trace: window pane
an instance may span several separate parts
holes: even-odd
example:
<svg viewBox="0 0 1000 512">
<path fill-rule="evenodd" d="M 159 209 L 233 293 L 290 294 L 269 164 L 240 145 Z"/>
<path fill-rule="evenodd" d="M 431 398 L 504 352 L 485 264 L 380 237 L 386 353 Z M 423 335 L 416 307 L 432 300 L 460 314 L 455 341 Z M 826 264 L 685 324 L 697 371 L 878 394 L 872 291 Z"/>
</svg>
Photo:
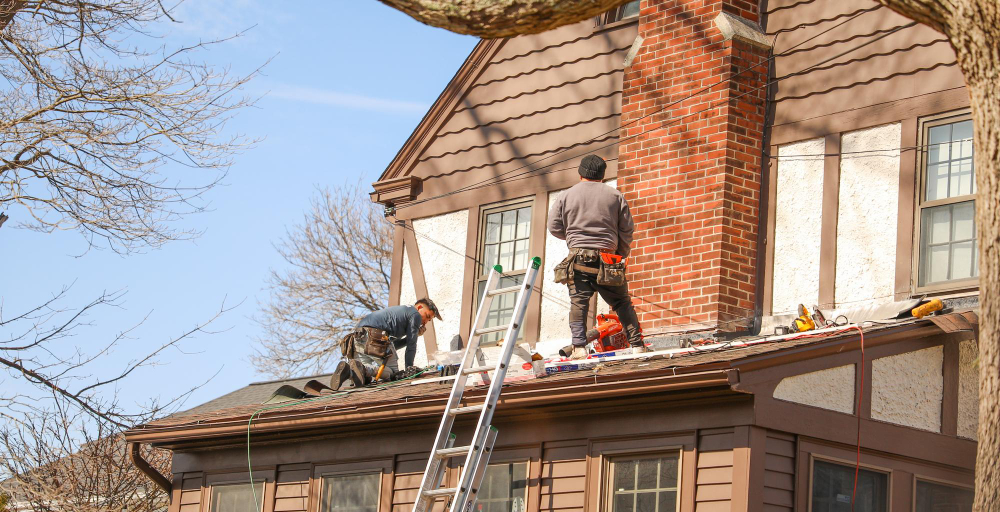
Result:
<svg viewBox="0 0 1000 512">
<path fill-rule="evenodd" d="M 635 466 L 634 461 L 623 461 L 615 464 L 614 469 L 615 474 L 614 485 L 615 490 L 618 491 L 635 490 Z"/>
<path fill-rule="evenodd" d="M 663 491 L 659 493 L 659 507 L 658 512 L 672 512 L 676 511 L 676 491 Z"/>
<path fill-rule="evenodd" d="M 973 241 L 957 243 L 953 245 L 951 279 L 965 279 L 970 278 L 976 275 L 973 265 L 974 258 L 973 253 L 975 246 Z"/>
<path fill-rule="evenodd" d="M 916 486 L 916 512 L 971 512 L 973 501 L 973 491 L 949 486 L 922 481 L 918 480 Z"/>
<path fill-rule="evenodd" d="M 948 173 L 950 168 L 948 163 L 940 164 L 928 164 L 927 169 L 927 182 L 926 201 L 934 200 L 948 197 Z"/>
<path fill-rule="evenodd" d="M 639 15 L 640 1 L 636 0 L 627 3 L 623 6 L 623 10 L 622 19 L 624 19 Z"/>
<path fill-rule="evenodd" d="M 517 218 L 517 210 L 510 210 L 502 212 L 502 223 L 500 236 L 502 241 L 507 241 L 515 239 L 515 229 Z"/>
<path fill-rule="evenodd" d="M 613 512 L 633 512 L 634 494 L 619 494 L 614 497 Z"/>
<path fill-rule="evenodd" d="M 927 243 L 932 244 L 940 244 L 949 242 L 951 239 L 950 231 L 951 225 L 951 206 L 943 206 L 924 210 L 928 217 L 928 222 L 927 226 L 929 235 Z"/>
<path fill-rule="evenodd" d="M 930 128 L 929 133 L 928 148 L 928 159 L 929 163 L 934 163 L 946 161 L 950 159 L 950 144 L 946 144 L 951 140 L 951 125 L 943 125 Z"/>
<path fill-rule="evenodd" d="M 953 227 L 952 234 L 953 240 L 970 240 L 975 238 L 974 217 L 974 202 L 970 201 L 953 205 L 952 212 Z"/>
<path fill-rule="evenodd" d="M 378 493 L 380 475 L 376 473 L 357 475 L 331 476 L 323 478 L 320 508 L 321 512 L 377 512 L 379 498 Z"/>
<path fill-rule="evenodd" d="M 973 135 L 973 129 L 972 120 L 957 122 L 953 125 L 952 140 L 957 142 L 952 144 L 952 158 L 972 158 L 973 143 L 972 139 Z"/>
<path fill-rule="evenodd" d="M 259 509 L 255 503 L 253 491 L 248 483 L 234 483 L 236 484 L 213 485 L 210 498 L 211 506 L 211 512 L 251 512 Z M 257 495 L 257 503 L 263 503 L 263 482 L 255 484 Z"/>
<path fill-rule="evenodd" d="M 637 489 L 653 489 L 657 488 L 658 467 L 658 459 L 644 459 L 639 461 L 637 470 L 638 476 Z"/>
<path fill-rule="evenodd" d="M 660 472 L 660 480 L 659 484 L 661 488 L 676 488 L 678 479 L 678 460 L 674 458 L 661 459 Z"/>
<path fill-rule="evenodd" d="M 530 238 L 531 207 L 525 207 L 518 210 L 517 221 L 516 238 Z"/>
<path fill-rule="evenodd" d="M 527 463 L 492 464 L 487 466 L 477 503 L 482 512 L 524 512 L 527 486 Z"/>
<path fill-rule="evenodd" d="M 498 262 L 502 267 L 504 272 L 509 272 L 515 269 L 514 264 L 514 242 L 504 242 L 499 245 L 499 251 Z"/>
<path fill-rule="evenodd" d="M 482 275 L 488 275 L 491 269 L 498 261 L 498 244 L 488 244 L 484 246 L 484 254 L 482 260 Z"/>
<path fill-rule="evenodd" d="M 968 195 L 974 193 L 973 161 L 970 159 L 965 159 L 952 162 L 951 175 L 951 186 L 950 197 L 954 197 L 962 195 Z"/>
<path fill-rule="evenodd" d="M 851 504 L 854 481 L 855 468 L 816 460 L 813 470 L 812 512 L 851 512 L 852 508 Z M 857 494 L 853 512 L 885 512 L 887 508 L 887 475 L 873 471 L 861 470 L 858 476 Z"/>
<path fill-rule="evenodd" d="M 519 240 L 515 242 L 514 259 L 512 270 L 521 270 L 526 269 L 529 261 L 528 252 L 529 240 Z"/>
<path fill-rule="evenodd" d="M 497 213 L 486 215 L 486 230 L 485 243 L 495 243 L 499 242 L 500 236 L 500 230 L 501 214 Z"/>
<path fill-rule="evenodd" d="M 927 266 L 928 272 L 927 279 L 924 284 L 930 283 L 948 281 L 949 255 L 949 247 L 946 245 L 931 247 L 928 253 L 928 259 Z"/>
<path fill-rule="evenodd" d="M 636 512 L 655 512 L 657 494 L 652 492 L 638 494 L 636 500 L 636 506 L 635 508 Z"/>
</svg>

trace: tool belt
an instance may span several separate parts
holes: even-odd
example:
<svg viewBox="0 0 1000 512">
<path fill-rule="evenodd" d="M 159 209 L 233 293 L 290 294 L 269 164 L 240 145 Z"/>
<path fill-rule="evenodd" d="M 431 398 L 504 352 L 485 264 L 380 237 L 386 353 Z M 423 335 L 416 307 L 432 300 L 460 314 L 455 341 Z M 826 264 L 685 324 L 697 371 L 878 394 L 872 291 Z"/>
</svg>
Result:
<svg viewBox="0 0 1000 512">
<path fill-rule="evenodd" d="M 554 268 L 554 282 L 562 284 L 569 284 L 574 279 L 574 275 L 577 271 L 596 276 L 597 285 L 602 286 L 617 287 L 626 285 L 624 259 L 619 255 L 591 249 L 570 249 L 569 255 Z"/>
<path fill-rule="evenodd" d="M 356 357 L 356 345 L 361 344 L 363 354 L 382 359 L 386 358 L 391 352 L 391 342 L 388 335 L 384 330 L 370 327 L 357 327 L 341 339 L 340 345 L 342 356 L 348 359 L 352 359 Z"/>
</svg>

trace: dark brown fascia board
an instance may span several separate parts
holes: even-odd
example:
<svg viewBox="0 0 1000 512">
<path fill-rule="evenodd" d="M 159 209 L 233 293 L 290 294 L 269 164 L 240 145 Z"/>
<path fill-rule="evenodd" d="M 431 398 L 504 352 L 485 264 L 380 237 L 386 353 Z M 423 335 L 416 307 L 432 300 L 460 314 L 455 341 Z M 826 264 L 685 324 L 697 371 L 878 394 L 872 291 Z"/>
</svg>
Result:
<svg viewBox="0 0 1000 512">
<path fill-rule="evenodd" d="M 372 184 L 374 191 L 370 195 L 373 202 L 386 204 L 401 201 L 409 201 L 415 199 L 419 185 L 421 180 L 414 176 L 405 176 L 398 178 L 376 182 Z"/>
<path fill-rule="evenodd" d="M 419 156 L 454 110 L 455 105 L 462 99 L 489 62 L 506 41 L 506 39 L 483 39 L 476 46 L 437 99 L 379 178 L 379 182 L 408 175 L 417 161 Z"/>
<path fill-rule="evenodd" d="M 583 402 L 623 395 L 634 395 L 716 387 L 731 387 L 739 380 L 733 371 L 725 368 L 729 364 L 716 364 L 714 369 L 699 367 L 692 371 L 666 375 L 660 370 L 603 376 L 590 374 L 577 379 L 547 383 L 543 386 L 526 385 L 504 391 L 500 403 L 508 410 L 570 402 Z M 256 434 L 298 431 L 325 427 L 364 424 L 382 421 L 394 421 L 439 416 L 448 397 L 445 393 L 438 396 L 408 399 L 402 403 L 398 400 L 337 408 L 330 407 L 286 412 L 276 411 L 273 416 L 255 416 L 252 432 Z M 127 442 L 163 443 L 247 435 L 248 417 L 234 417 L 192 424 L 158 427 L 137 427 L 125 433 Z M 472 399 L 481 397 L 484 389 L 468 396 Z"/>
</svg>

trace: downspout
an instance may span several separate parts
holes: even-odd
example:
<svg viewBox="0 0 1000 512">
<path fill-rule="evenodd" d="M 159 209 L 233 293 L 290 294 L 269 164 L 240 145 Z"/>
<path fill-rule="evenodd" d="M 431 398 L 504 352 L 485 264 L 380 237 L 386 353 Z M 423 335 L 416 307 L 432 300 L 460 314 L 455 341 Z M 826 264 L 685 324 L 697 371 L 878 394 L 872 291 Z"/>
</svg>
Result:
<svg viewBox="0 0 1000 512">
<path fill-rule="evenodd" d="M 172 485 L 170 481 L 157 470 L 152 467 L 142 456 L 140 451 L 141 447 L 140 443 L 129 442 L 128 445 L 128 451 L 130 460 L 135 467 L 143 473 L 159 487 L 165 491 L 168 498 L 168 503 L 172 498 Z"/>
</svg>

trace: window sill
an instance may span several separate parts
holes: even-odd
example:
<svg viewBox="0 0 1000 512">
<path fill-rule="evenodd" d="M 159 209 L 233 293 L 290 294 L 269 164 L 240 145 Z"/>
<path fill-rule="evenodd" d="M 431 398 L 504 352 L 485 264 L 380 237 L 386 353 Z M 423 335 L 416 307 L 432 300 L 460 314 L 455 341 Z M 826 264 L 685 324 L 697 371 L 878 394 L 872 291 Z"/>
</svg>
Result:
<svg viewBox="0 0 1000 512">
<path fill-rule="evenodd" d="M 943 299 L 964 297 L 979 294 L 979 279 L 973 279 L 956 282 L 944 283 L 919 287 L 915 288 L 911 294 L 911 298 L 916 298 L 922 296 Z"/>
</svg>

